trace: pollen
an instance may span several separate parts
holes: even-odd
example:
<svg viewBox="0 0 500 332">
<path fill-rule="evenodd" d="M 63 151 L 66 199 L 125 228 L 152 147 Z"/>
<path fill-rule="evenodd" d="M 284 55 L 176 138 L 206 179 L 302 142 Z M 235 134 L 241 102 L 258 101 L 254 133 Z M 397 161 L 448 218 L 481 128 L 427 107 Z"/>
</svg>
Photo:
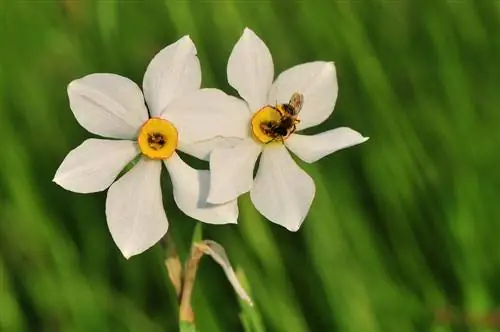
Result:
<svg viewBox="0 0 500 332">
<path fill-rule="evenodd" d="M 161 159 L 159 160 L 167 159 L 172 155 L 176 148 L 178 143 L 178 132 L 171 122 L 158 118 L 152 118 L 143 124 L 140 130 L 137 141 L 142 154 L 152 159 Z"/>
<path fill-rule="evenodd" d="M 295 126 L 299 121 L 297 117 L 288 115 L 285 111 L 283 105 L 271 106 L 269 105 L 262 108 L 255 113 L 251 120 L 251 128 L 254 138 L 261 143 L 266 144 L 273 142 L 282 142 L 287 138 L 295 131 Z"/>
</svg>

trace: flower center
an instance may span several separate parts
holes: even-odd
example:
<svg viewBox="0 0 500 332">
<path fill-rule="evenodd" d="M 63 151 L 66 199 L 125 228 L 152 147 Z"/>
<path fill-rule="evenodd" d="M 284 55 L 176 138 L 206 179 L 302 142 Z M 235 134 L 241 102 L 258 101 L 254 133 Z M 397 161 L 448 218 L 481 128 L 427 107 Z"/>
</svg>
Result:
<svg viewBox="0 0 500 332">
<path fill-rule="evenodd" d="M 142 125 L 137 140 L 142 154 L 152 159 L 166 159 L 170 157 L 176 149 L 178 141 L 178 133 L 173 124 L 166 120 L 158 118 L 151 118 Z"/>
<path fill-rule="evenodd" d="M 268 105 L 261 108 L 255 113 L 251 120 L 251 129 L 254 136 L 258 141 L 265 144 L 273 142 L 282 142 L 286 139 L 296 130 L 296 126 L 300 121 L 298 117 L 298 114 L 302 105 L 303 96 L 297 93 L 294 93 L 289 103 L 285 104 L 278 104 L 274 106 Z"/>
</svg>

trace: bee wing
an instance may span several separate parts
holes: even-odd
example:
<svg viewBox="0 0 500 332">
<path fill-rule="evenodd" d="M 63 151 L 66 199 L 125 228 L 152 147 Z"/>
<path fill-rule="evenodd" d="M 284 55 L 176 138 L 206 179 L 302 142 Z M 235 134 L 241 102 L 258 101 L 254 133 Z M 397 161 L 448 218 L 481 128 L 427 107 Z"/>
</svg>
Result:
<svg viewBox="0 0 500 332">
<path fill-rule="evenodd" d="M 299 113 L 302 107 L 304 98 L 305 97 L 301 94 L 296 92 L 294 93 L 293 93 L 289 102 L 289 104 L 293 107 L 295 114 L 295 115 Z"/>
</svg>

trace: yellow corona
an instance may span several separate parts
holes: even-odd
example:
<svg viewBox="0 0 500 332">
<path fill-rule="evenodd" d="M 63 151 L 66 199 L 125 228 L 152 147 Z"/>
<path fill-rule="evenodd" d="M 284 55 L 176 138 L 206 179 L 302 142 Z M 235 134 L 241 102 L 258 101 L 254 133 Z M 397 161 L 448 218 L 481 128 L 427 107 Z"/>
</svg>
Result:
<svg viewBox="0 0 500 332">
<path fill-rule="evenodd" d="M 152 118 L 144 123 L 140 130 L 137 141 L 142 154 L 152 159 L 164 160 L 169 158 L 174 152 L 178 143 L 178 134 L 177 130 L 172 123 L 166 120 L 158 118 Z"/>
</svg>

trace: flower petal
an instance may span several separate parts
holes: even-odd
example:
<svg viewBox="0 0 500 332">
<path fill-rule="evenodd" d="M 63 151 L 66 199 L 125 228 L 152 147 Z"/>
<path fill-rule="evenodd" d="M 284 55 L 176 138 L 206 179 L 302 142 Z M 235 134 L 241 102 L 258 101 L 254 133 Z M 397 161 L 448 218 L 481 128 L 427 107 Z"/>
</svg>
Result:
<svg viewBox="0 0 500 332">
<path fill-rule="evenodd" d="M 145 97 L 150 111 L 151 117 L 158 117 L 166 106 L 173 100 L 188 92 L 194 91 L 200 88 L 201 82 L 201 70 L 196 48 L 189 36 L 184 36 L 176 42 L 167 46 L 156 55 L 149 64 L 145 73 L 143 81 L 143 88 Z"/>
<path fill-rule="evenodd" d="M 301 121 L 296 128 L 300 130 L 320 124 L 328 118 L 333 111 L 338 93 L 338 89 L 335 66 L 332 62 L 324 62 L 318 61 L 295 66 L 281 73 L 276 80 L 273 85 L 270 92 L 268 102 L 272 105 L 276 103 L 285 103 L 289 101 L 293 93 L 297 92 L 302 94 L 304 97 L 303 105 L 299 117 Z"/>
<path fill-rule="evenodd" d="M 215 149 L 210 156 L 211 184 L 208 199 L 210 203 L 218 204 L 230 201 L 235 199 L 240 195 L 250 190 L 253 184 L 253 171 L 258 157 L 262 150 L 262 145 L 256 143 L 251 137 L 232 147 Z"/>
<path fill-rule="evenodd" d="M 240 138 L 230 137 L 222 137 L 218 136 L 211 139 L 190 144 L 179 141 L 177 149 L 185 153 L 195 157 L 199 159 L 208 161 L 210 154 L 214 149 L 218 148 L 231 147 L 244 140 L 245 139 Z"/>
<path fill-rule="evenodd" d="M 207 198 L 210 184 L 210 175 L 208 170 L 196 170 L 184 162 L 175 152 L 170 158 L 164 161 L 170 175 L 172 182 L 174 199 L 179 208 L 188 216 L 206 223 L 217 224 L 236 223 L 238 216 L 238 208 L 236 200 L 220 205 L 215 205 L 207 203 L 206 198 Z"/>
<path fill-rule="evenodd" d="M 113 74 L 98 73 L 89 75 L 71 82 L 68 86 L 68 93 L 71 109 L 80 125 L 90 132 L 102 136 L 113 138 L 133 139 L 137 134 L 138 128 L 148 119 L 148 115 L 141 90 L 134 82 L 124 77 Z"/>
<path fill-rule="evenodd" d="M 347 127 L 341 127 L 311 136 L 295 134 L 291 135 L 285 142 L 286 146 L 296 155 L 305 162 L 312 163 L 322 158 L 327 155 L 342 149 L 365 142 L 368 138 L 363 136 L 359 133 Z"/>
<path fill-rule="evenodd" d="M 273 81 L 274 73 L 274 67 L 272 57 L 266 45 L 252 30 L 245 28 L 244 32 L 234 47 L 228 61 L 227 71 L 228 81 L 231 86 L 237 90 L 239 94 L 248 104 L 252 113 L 256 111 L 266 104 L 268 93 Z"/>
<path fill-rule="evenodd" d="M 82 193 L 87 193 L 96 192 L 104 190 L 110 186 L 123 168 L 139 153 L 136 143 L 132 141 L 122 140 L 114 140 L 88 139 L 75 149 L 69 152 L 56 172 L 53 181 L 65 189 L 75 192 Z"/>
<path fill-rule="evenodd" d="M 161 162 L 154 160 L 142 158 L 134 167 L 109 188 L 106 203 L 106 213 L 109 230 L 115 243 L 126 258 L 143 252 L 154 245 L 166 234 L 168 227 L 168 221 L 163 206 L 160 182 Z"/>
<path fill-rule="evenodd" d="M 247 105 L 240 99 L 230 96 L 217 89 L 202 89 L 190 93 L 172 102 L 161 116 L 174 124 L 179 133 L 179 140 L 188 144 L 211 139 L 217 136 L 222 137 L 238 137 L 243 138 L 248 136 L 249 128 L 249 123 L 251 115 L 248 111 Z"/>
<path fill-rule="evenodd" d="M 255 181 L 250 193 L 251 199 L 257 210 L 269 220 L 286 228 L 291 231 L 297 231 L 307 215 L 315 194 L 315 186 L 312 178 L 297 165 L 283 145 L 266 147 L 263 151 Z"/>
</svg>

